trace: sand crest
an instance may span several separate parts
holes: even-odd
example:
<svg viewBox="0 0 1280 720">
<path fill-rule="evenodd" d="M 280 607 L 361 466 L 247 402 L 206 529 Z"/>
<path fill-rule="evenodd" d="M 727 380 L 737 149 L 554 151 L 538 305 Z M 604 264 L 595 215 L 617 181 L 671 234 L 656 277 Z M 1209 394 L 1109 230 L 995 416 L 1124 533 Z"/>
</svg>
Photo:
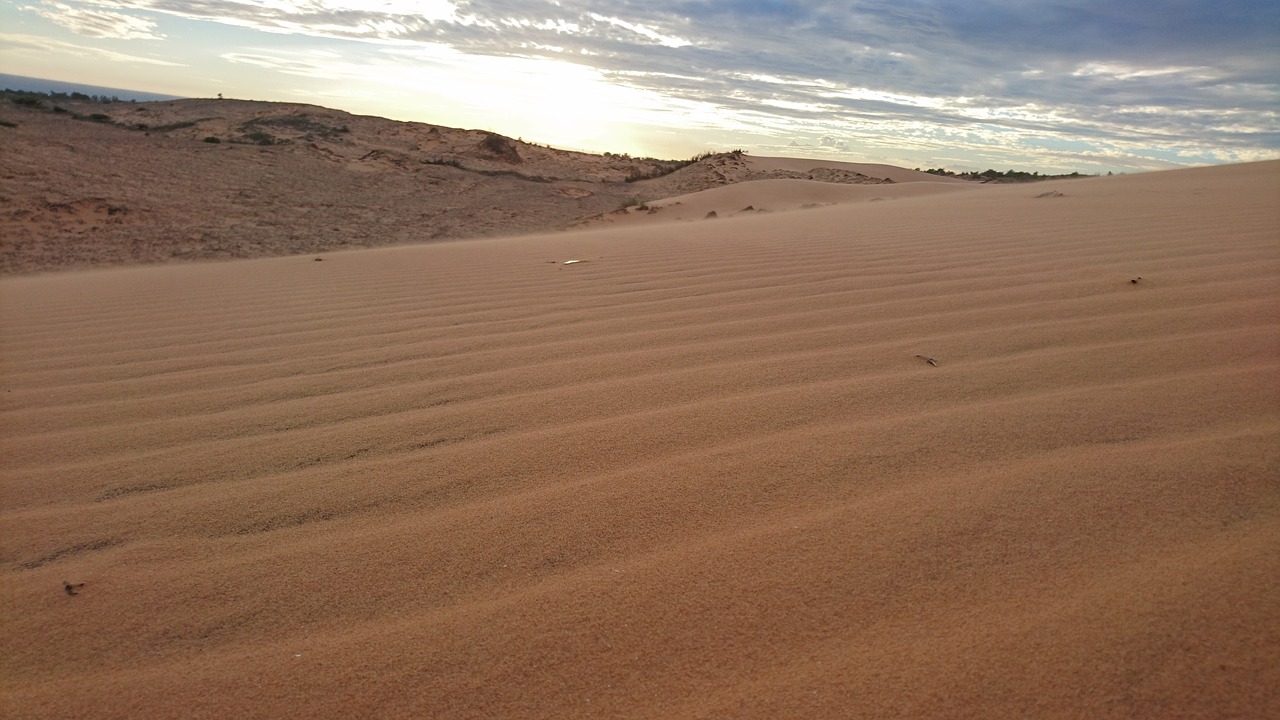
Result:
<svg viewBox="0 0 1280 720">
<path fill-rule="evenodd" d="M 678 196 L 648 202 L 609 213 L 596 220 L 615 226 L 643 225 L 733 217 L 763 213 L 813 209 L 830 205 L 863 202 L 875 202 L 967 191 L 982 191 L 984 186 L 968 183 L 946 183 L 922 181 L 893 184 L 846 184 L 797 179 L 767 179 L 741 182 Z M 592 227 L 603 223 L 595 222 L 586 225 Z"/>
</svg>

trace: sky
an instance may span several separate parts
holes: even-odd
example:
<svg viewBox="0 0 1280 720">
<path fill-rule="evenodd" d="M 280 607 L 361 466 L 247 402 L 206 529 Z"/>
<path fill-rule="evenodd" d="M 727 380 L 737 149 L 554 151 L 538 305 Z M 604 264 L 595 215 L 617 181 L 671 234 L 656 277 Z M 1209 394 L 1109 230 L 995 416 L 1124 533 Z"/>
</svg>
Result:
<svg viewBox="0 0 1280 720">
<path fill-rule="evenodd" d="M 1280 1 L 1251 0 L 578 0 L 0 0 L 0 73 L 192 97 L 224 97 L 310 103 L 356 113 L 490 131 L 562 148 L 672 158 L 723 150 L 961 170 L 1008 169 L 1048 172 L 1125 172 L 1280 158 Z"/>
</svg>

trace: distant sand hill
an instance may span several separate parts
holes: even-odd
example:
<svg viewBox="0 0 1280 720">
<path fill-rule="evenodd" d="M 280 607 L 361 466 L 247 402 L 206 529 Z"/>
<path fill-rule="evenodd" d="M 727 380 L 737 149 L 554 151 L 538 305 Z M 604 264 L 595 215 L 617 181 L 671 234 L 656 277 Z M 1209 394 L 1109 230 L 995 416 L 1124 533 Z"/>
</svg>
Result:
<svg viewBox="0 0 1280 720">
<path fill-rule="evenodd" d="M 231 262 L 60 273 L 0 279 L 0 592 L 0 709 L 11 718 L 358 717 L 527 718 L 1266 718 L 1280 715 L 1280 162 L 1016 186 L 835 185 L 791 176 L 666 193 L 654 214 L 628 213 L 582 231 Z M 309 248 L 307 233 L 331 227 L 328 244 L 422 237 L 352 194 L 367 181 L 387 206 L 418 201 L 420 188 L 472 184 L 493 224 L 578 187 L 603 196 L 597 180 L 551 180 L 521 207 L 474 172 L 429 165 L 391 172 L 411 151 L 355 158 L 334 147 L 217 145 L 66 120 L 45 148 L 53 168 L 96 167 L 95 197 L 126 187 L 125 239 L 149 248 L 187 242 L 192 257 L 235 236 L 243 253 Z M 172 224 L 174 202 L 212 178 L 190 211 L 205 225 Z M 751 166 L 723 157 L 703 172 L 812 172 L 812 168 Z M 68 196 L 49 197 L 104 222 L 116 216 Z M 119 139 L 119 148 L 65 143 L 102 133 Z M 311 198 L 305 208 L 271 205 L 274 192 Z M 152 172 L 128 157 L 184 158 Z M 421 230 L 451 212 L 422 205 Z M 385 143 L 424 143 L 428 127 Z"/>
<path fill-rule="evenodd" d="M 719 154 L 691 163 L 563 151 L 485 132 L 393 121 L 300 104 L 191 99 L 166 102 L 100 104 L 74 101 L 31 108 L 0 100 L 0 136 L 4 144 L 0 182 L 0 275 L 142 263 L 281 256 L 452 239 L 542 232 L 614 221 L 613 212 L 631 203 L 651 202 L 744 181 L 790 179 L 846 184 L 901 182 L 966 185 L 963 181 L 888 166 L 810 162 Z"/>
</svg>

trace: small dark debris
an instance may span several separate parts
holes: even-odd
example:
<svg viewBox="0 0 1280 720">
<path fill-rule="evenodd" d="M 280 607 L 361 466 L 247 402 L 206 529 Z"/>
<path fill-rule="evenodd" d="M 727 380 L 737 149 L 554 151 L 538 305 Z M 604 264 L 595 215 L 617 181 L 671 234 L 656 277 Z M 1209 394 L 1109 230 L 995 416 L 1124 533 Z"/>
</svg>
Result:
<svg viewBox="0 0 1280 720">
<path fill-rule="evenodd" d="M 922 359 L 929 364 L 936 367 L 938 364 L 936 360 L 932 357 L 924 355 L 918 354 L 915 357 Z"/>
<path fill-rule="evenodd" d="M 78 594 L 77 590 L 85 585 L 83 582 L 74 584 L 68 582 L 64 580 L 64 590 L 70 597 Z"/>
<path fill-rule="evenodd" d="M 1132 279 L 1128 282 L 1135 285 L 1138 284 L 1142 281 L 1142 277 L 1137 277 Z"/>
<path fill-rule="evenodd" d="M 743 212 L 754 211 L 755 209 L 753 205 L 748 205 L 739 212 Z"/>
<path fill-rule="evenodd" d="M 704 219 L 713 219 L 718 217 L 716 211 L 709 211 L 704 217 Z"/>
<path fill-rule="evenodd" d="M 320 262 L 323 261 L 323 258 L 319 257 L 314 258 L 315 263 L 316 262 Z"/>
</svg>

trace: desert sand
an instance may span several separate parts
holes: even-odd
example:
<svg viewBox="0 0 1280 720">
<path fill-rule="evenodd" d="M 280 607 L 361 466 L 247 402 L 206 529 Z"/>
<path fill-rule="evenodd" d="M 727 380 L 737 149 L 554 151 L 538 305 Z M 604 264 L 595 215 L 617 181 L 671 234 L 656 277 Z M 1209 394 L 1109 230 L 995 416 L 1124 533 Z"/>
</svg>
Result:
<svg viewBox="0 0 1280 720">
<path fill-rule="evenodd" d="M 945 718 L 1263 718 L 1280 714 L 1280 162 L 948 192 L 902 193 L 893 185 L 843 188 L 867 200 L 722 218 L 278 258 L 65 273 L 0 279 L 3 630 L 0 634 L 0 708 L 12 718 L 358 717 Z M 803 199 L 803 180 L 738 188 L 732 202 L 770 208 L 775 190 Z"/>
<path fill-rule="evenodd" d="M 604 215 L 586 219 L 575 227 L 593 227 L 603 224 L 622 226 L 716 219 L 761 213 L 815 208 L 829 205 L 890 200 L 980 189 L 976 184 L 915 181 L 898 184 L 848 184 L 788 178 L 745 181 L 620 209 Z"/>
</svg>

